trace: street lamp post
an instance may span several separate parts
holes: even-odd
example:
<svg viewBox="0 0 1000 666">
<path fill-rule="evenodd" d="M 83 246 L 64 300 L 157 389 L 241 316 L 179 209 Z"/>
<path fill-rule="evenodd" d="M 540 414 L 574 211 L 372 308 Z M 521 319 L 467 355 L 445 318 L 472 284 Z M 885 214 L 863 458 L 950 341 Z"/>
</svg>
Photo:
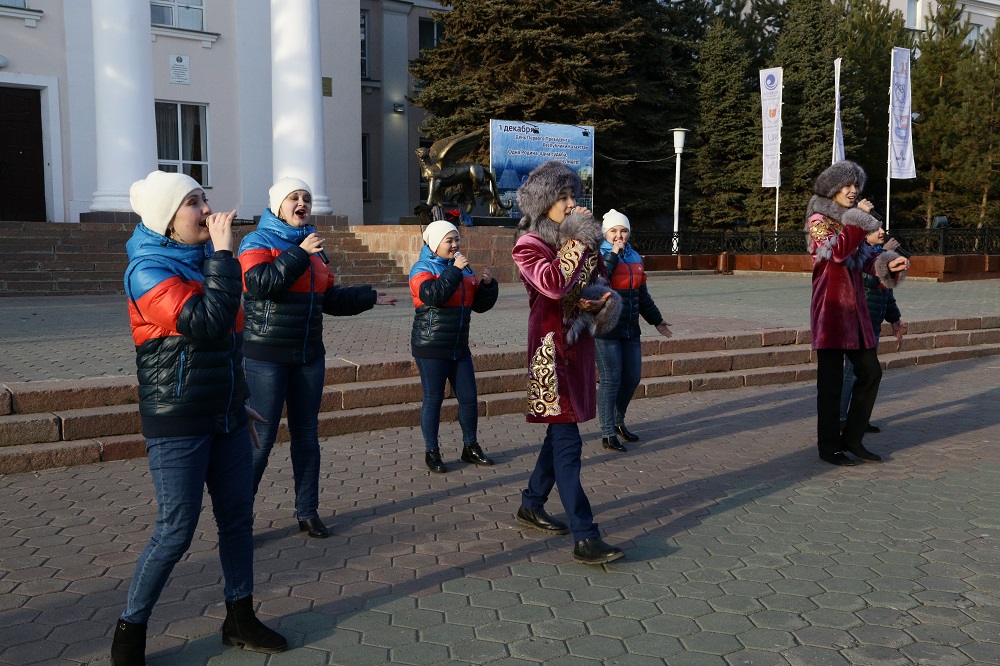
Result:
<svg viewBox="0 0 1000 666">
<path fill-rule="evenodd" d="M 673 128 L 674 146 L 676 157 L 673 221 L 673 253 L 679 252 L 679 207 L 681 164 L 681 155 L 683 151 L 687 129 L 683 128 Z"/>
</svg>

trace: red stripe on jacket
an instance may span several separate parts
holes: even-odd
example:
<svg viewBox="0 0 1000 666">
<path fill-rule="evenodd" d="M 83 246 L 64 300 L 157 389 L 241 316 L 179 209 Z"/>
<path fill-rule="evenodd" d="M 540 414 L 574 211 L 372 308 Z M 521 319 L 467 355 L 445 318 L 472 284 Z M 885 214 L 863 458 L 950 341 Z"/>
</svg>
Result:
<svg viewBox="0 0 1000 666">
<path fill-rule="evenodd" d="M 311 255 L 310 260 L 313 271 L 305 271 L 288 290 L 289 292 L 308 293 L 324 293 L 334 285 L 334 276 L 327 265 L 322 262 L 318 255 Z M 249 270 L 260 263 L 273 263 L 275 258 L 281 254 L 284 250 L 273 249 L 254 249 L 245 251 L 238 256 L 244 277 Z M 244 279 L 244 291 L 246 291 L 245 277 Z"/>
<path fill-rule="evenodd" d="M 458 288 L 452 296 L 440 307 L 446 307 L 471 306 L 474 300 L 476 291 L 479 283 L 476 276 L 463 274 L 463 281 L 465 284 L 465 289 Z M 421 284 L 427 280 L 437 280 L 438 276 L 429 272 L 419 272 L 409 279 L 409 287 L 415 308 L 424 305 L 419 295 Z"/>
</svg>

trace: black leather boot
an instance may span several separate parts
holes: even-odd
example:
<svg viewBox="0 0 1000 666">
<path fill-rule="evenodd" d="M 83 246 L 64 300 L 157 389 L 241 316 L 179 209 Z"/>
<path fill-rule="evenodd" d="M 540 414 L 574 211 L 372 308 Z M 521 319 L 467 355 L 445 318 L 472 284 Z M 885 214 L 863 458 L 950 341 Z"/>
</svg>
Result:
<svg viewBox="0 0 1000 666">
<path fill-rule="evenodd" d="M 479 465 L 493 465 L 494 461 L 485 454 L 479 444 L 475 442 L 467 446 L 464 446 L 461 456 L 463 462 Z"/>
<path fill-rule="evenodd" d="M 515 516 L 518 523 L 545 532 L 555 534 L 565 534 L 569 532 L 568 526 L 547 514 L 543 509 L 533 510 L 526 509 L 523 506 L 518 509 Z"/>
<path fill-rule="evenodd" d="M 617 436 L 613 435 L 609 437 L 602 437 L 602 446 L 606 449 L 621 452 L 627 452 L 626 446 L 622 445 Z"/>
<path fill-rule="evenodd" d="M 619 437 L 627 441 L 634 442 L 639 441 L 639 437 L 627 429 L 625 424 L 615 426 L 615 429 Z"/>
<path fill-rule="evenodd" d="M 132 623 L 119 619 L 117 623 L 111 649 L 111 666 L 145 666 L 145 651 L 147 624 Z"/>
<path fill-rule="evenodd" d="M 278 653 L 287 650 L 288 646 L 285 638 L 262 623 L 254 614 L 252 595 L 234 602 L 226 602 L 227 615 L 222 628 L 222 640 L 225 645 L 239 646 L 252 651 L 267 653 Z"/>
<path fill-rule="evenodd" d="M 324 524 L 319 517 L 316 517 L 298 521 L 299 528 L 301 532 L 307 532 L 308 536 L 315 538 L 327 538 L 330 534 L 329 530 Z"/>
<path fill-rule="evenodd" d="M 433 449 L 425 453 L 425 463 L 430 471 L 436 473 L 446 473 L 448 470 L 444 464 L 439 449 Z"/>
<path fill-rule="evenodd" d="M 573 554 L 573 559 L 577 562 L 588 564 L 600 564 L 610 562 L 624 557 L 624 553 L 622 549 L 610 545 L 604 542 L 602 538 L 598 536 L 576 542 Z"/>
</svg>

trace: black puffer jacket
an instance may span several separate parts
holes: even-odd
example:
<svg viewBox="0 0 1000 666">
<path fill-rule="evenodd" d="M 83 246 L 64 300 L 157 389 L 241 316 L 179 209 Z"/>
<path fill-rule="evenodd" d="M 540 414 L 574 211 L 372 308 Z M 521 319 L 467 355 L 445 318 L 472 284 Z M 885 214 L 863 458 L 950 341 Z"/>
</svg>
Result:
<svg viewBox="0 0 1000 666">
<path fill-rule="evenodd" d="M 639 316 L 652 326 L 660 325 L 664 320 L 646 286 L 646 277 L 641 260 L 632 262 L 622 261 L 620 255 L 614 252 L 603 252 L 603 259 L 609 275 L 611 285 L 622 298 L 621 314 L 617 325 L 607 333 L 597 336 L 603 339 L 615 339 L 639 337 L 640 333 Z M 638 254 L 627 245 L 629 252 L 637 258 Z"/>
<path fill-rule="evenodd" d="M 323 314 L 343 316 L 354 315 L 372 308 L 378 299 L 377 291 L 368 285 L 347 288 L 335 286 L 333 275 L 318 256 L 307 253 L 298 244 L 314 230 L 312 226 L 292 227 L 274 217 L 268 208 L 256 229 L 241 242 L 239 259 L 244 272 L 244 307 L 246 312 L 245 353 L 247 358 L 289 364 L 306 364 L 325 354 L 322 334 Z"/>
<path fill-rule="evenodd" d="M 460 271 L 448 260 L 438 256 L 424 246 L 420 258 L 411 270 L 409 281 L 415 312 L 411 335 L 411 352 L 415 358 L 440 358 L 457 360 L 470 355 L 468 339 L 472 312 L 483 313 L 494 307 L 498 297 L 498 285 L 495 279 L 487 285 L 478 280 L 470 267 Z"/>
<path fill-rule="evenodd" d="M 129 315 L 135 345 L 142 433 L 148 438 L 229 433 L 247 423 L 245 402 L 249 395 L 242 367 L 242 325 L 240 267 L 230 251 L 218 251 L 206 259 L 204 245 L 181 245 L 140 225 L 127 245 L 130 263 L 125 276 L 125 286 L 129 301 Z"/>
</svg>

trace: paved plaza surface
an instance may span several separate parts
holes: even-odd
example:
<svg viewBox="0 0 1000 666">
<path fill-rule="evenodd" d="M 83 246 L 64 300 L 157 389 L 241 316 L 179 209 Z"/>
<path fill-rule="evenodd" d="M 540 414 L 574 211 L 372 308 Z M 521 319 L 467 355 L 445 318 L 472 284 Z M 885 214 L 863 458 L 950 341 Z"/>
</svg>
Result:
<svg viewBox="0 0 1000 666">
<path fill-rule="evenodd" d="M 480 419 L 479 441 L 498 464 L 481 469 L 458 461 L 462 437 L 455 423 L 442 424 L 441 440 L 449 474 L 428 474 L 418 427 L 324 438 L 320 514 L 334 532 L 328 540 L 309 539 L 296 530 L 288 446 L 277 446 L 257 499 L 255 593 L 261 618 L 287 636 L 292 649 L 274 657 L 222 646 L 219 635 L 224 611 L 216 534 L 208 502 L 192 548 L 177 567 L 149 623 L 148 662 L 154 666 L 202 664 L 303 665 L 320 664 L 727 664 L 735 666 L 867 664 L 1000 664 L 1000 356 L 886 371 L 873 420 L 884 428 L 864 441 L 887 462 L 842 469 L 819 462 L 815 448 L 815 388 L 809 383 L 678 394 L 632 402 L 628 424 L 643 438 L 622 455 L 601 450 L 596 421 L 585 423 L 584 481 L 605 539 L 626 548 L 626 559 L 598 567 L 572 563 L 570 538 L 523 529 L 512 519 L 545 429 L 514 415 Z M 135 459 L 0 477 L 0 664 L 106 664 L 111 637 L 139 553 L 149 537 L 157 511 L 145 459 Z M 130 348 L 120 372 L 90 337 L 122 343 L 123 306 L 113 299 L 0 299 L 0 367 L 28 379 L 73 378 L 68 369 L 44 376 L 10 351 L 34 346 L 37 368 L 58 358 L 91 363 L 83 376 L 132 373 Z M 680 335 L 806 324 L 809 280 L 798 276 L 693 276 L 654 279 L 654 295 Z M 995 282 L 939 284 L 914 281 L 896 291 L 905 315 L 913 319 L 997 313 Z M 349 326 L 327 342 L 346 346 L 352 324 L 368 336 L 358 346 L 376 355 L 393 335 L 408 335 L 409 308 L 384 309 L 334 323 Z M 522 344 L 521 287 L 505 284 L 499 317 L 474 320 L 479 346 Z M 559 518 L 564 515 L 555 495 L 546 507 Z"/>
</svg>

